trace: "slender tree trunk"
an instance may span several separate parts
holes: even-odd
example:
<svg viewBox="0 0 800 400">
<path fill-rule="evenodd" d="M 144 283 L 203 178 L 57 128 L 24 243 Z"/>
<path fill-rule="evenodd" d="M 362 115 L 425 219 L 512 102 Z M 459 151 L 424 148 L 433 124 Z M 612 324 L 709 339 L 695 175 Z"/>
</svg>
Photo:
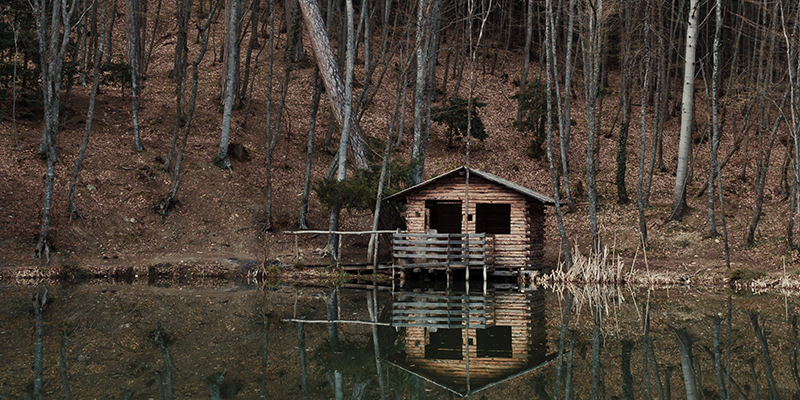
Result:
<svg viewBox="0 0 800 400">
<path fill-rule="evenodd" d="M 526 91 L 530 60 L 531 45 L 533 30 L 533 6 L 534 0 L 527 0 L 527 8 L 525 30 L 526 35 L 525 38 L 523 65 L 522 73 L 520 78 L 519 93 L 525 93 Z M 524 114 L 522 107 L 518 107 L 517 116 L 517 122 L 521 122 Z"/>
<path fill-rule="evenodd" d="M 146 1 L 142 0 L 128 0 L 130 28 L 129 55 L 129 61 L 131 76 L 131 92 L 134 144 L 134 148 L 138 153 L 144 150 L 141 140 L 139 118 L 138 114 L 139 110 L 138 99 L 140 90 L 138 81 L 142 55 L 140 35 L 142 31 L 141 25 L 145 19 L 141 12 L 142 6 L 146 10 Z"/>
<path fill-rule="evenodd" d="M 238 64 L 238 31 L 237 22 L 240 18 L 238 14 L 240 7 L 240 0 L 230 0 L 230 19 L 226 45 L 227 54 L 226 77 L 225 81 L 226 85 L 224 93 L 224 102 L 222 127 L 218 152 L 213 161 L 214 164 L 223 169 L 231 169 L 230 161 L 228 157 L 228 147 L 230 139 L 230 131 L 234 99 L 236 91 L 235 82 L 236 72 Z"/>
<path fill-rule="evenodd" d="M 241 99 L 245 98 L 248 88 L 250 73 L 250 66 L 253 49 L 258 45 L 258 27 L 261 14 L 260 7 L 260 0 L 252 0 L 251 5 L 250 23 L 252 29 L 248 45 L 245 63 L 245 68 L 241 87 L 238 96 Z M 248 105 L 250 104 L 250 100 L 248 97 Z M 245 113 L 245 120 L 248 114 Z"/>
<path fill-rule="evenodd" d="M 644 213 L 645 204 L 644 189 L 644 175 L 645 167 L 646 139 L 647 125 L 646 121 L 647 101 L 648 91 L 650 87 L 650 78 L 652 67 L 650 60 L 650 28 L 649 24 L 650 12 L 650 0 L 645 3 L 644 20 L 644 37 L 645 53 L 642 65 L 645 71 L 644 82 L 642 86 L 642 92 L 640 114 L 640 130 L 641 134 L 639 160 L 639 166 L 637 188 L 637 202 L 640 238 L 645 251 L 647 246 L 647 225 Z"/>
<path fill-rule="evenodd" d="M 292 56 L 291 52 L 297 39 L 300 35 L 300 24 L 296 21 L 292 23 L 287 42 L 284 47 L 286 52 L 284 60 L 286 61 L 282 86 L 281 96 L 276 115 L 275 126 L 268 138 L 266 152 L 267 198 L 266 211 L 268 224 L 267 229 L 273 229 L 272 220 L 273 189 L 272 170 L 272 155 L 276 146 L 280 131 L 284 107 L 285 107 L 291 73 L 293 69 Z M 271 15 L 274 12 L 271 5 Z M 271 109 L 271 100 L 268 105 Z M 296 18 L 299 18 L 299 14 L 296 14 Z"/>
<path fill-rule="evenodd" d="M 201 48 L 199 53 L 192 63 L 192 84 L 191 95 L 185 121 L 182 126 L 183 132 L 183 137 L 181 145 L 178 151 L 173 172 L 173 185 L 168 195 L 160 200 L 158 212 L 162 216 L 162 222 L 167 216 L 173 201 L 177 194 L 181 181 L 180 171 L 183 157 L 188 139 L 190 125 L 196 105 L 199 76 L 199 66 L 203 59 L 208 47 L 208 30 L 212 22 L 215 18 L 221 4 L 221 0 L 216 0 L 213 4 L 206 18 L 205 22 L 202 26 L 198 25 L 198 29 L 201 40 Z"/>
<path fill-rule="evenodd" d="M 721 67 L 719 54 L 722 25 L 722 8 L 721 0 L 717 0 L 715 5 L 716 11 L 714 43 L 713 48 L 713 63 L 712 78 L 711 101 L 712 137 L 710 143 L 711 161 L 709 169 L 708 181 L 709 185 L 708 202 L 708 218 L 709 234 L 713 236 L 719 235 L 716 228 L 714 208 L 714 184 L 715 174 L 718 167 L 718 152 L 720 137 L 719 104 L 719 93 L 720 71 Z"/>
<path fill-rule="evenodd" d="M 547 112 L 546 125 L 547 138 L 546 155 L 549 166 L 559 232 L 559 233 L 564 254 L 565 266 L 566 271 L 570 269 L 572 260 L 569 241 L 565 230 L 558 186 L 559 188 L 558 168 L 554 162 L 553 153 L 552 135 L 553 127 L 552 113 L 553 105 L 551 96 L 546 96 Z M 551 93 L 551 90 L 555 77 L 553 73 L 555 61 L 554 59 L 555 55 L 554 51 L 547 51 L 546 64 L 547 62 L 546 87 L 547 93 Z M 551 43 L 554 35 L 551 29 L 551 23 L 546 23 L 545 49 L 552 49 Z M 549 22 L 553 20 L 552 0 L 546 0 L 546 16 Z M 564 137 L 562 134 L 561 140 L 563 144 Z M 562 152 L 562 158 L 566 156 Z"/>
<path fill-rule="evenodd" d="M 597 200 L 596 183 L 595 138 L 597 134 L 597 104 L 599 87 L 598 86 L 600 72 L 602 28 L 602 0 L 589 4 L 588 15 L 585 19 L 583 44 L 584 74 L 584 93 L 586 105 L 587 135 L 586 165 L 587 171 L 587 191 L 592 252 L 599 253 L 601 248 L 597 222 Z"/>
<path fill-rule="evenodd" d="M 242 34 L 242 23 L 246 12 L 245 8 L 246 0 L 228 0 L 229 3 L 226 9 L 225 21 L 226 33 L 226 40 L 223 47 L 222 58 L 223 73 L 221 79 L 220 101 L 224 108 L 228 100 L 229 86 L 229 80 L 232 80 L 231 87 L 232 92 L 230 96 L 231 106 L 233 110 L 238 110 L 241 105 L 241 99 L 239 95 L 240 81 L 240 46 Z M 234 42 L 230 42 L 231 37 L 235 38 Z"/>
<path fill-rule="evenodd" d="M 42 141 L 39 152 L 45 156 L 46 160 L 45 180 L 42 207 L 42 220 L 38 243 L 33 256 L 44 257 L 48 263 L 51 237 L 52 219 L 51 209 L 55 178 L 55 164 L 58 160 L 56 142 L 59 130 L 60 90 L 63 73 L 63 64 L 70 37 L 71 30 L 74 26 L 70 24 L 78 6 L 77 0 L 73 0 L 68 4 L 66 0 L 52 2 L 48 16 L 47 0 L 32 0 L 30 3 L 35 21 L 37 38 L 39 48 L 44 115 Z"/>
<path fill-rule="evenodd" d="M 306 218 L 307 214 L 309 197 L 311 185 L 311 171 L 313 156 L 314 134 L 316 122 L 316 118 L 319 107 L 320 99 L 320 93 L 319 86 L 321 85 L 318 69 L 315 69 L 310 117 L 309 128 L 306 157 L 305 173 L 304 186 L 301 201 L 300 211 L 298 219 L 298 225 L 300 229 L 308 229 Z"/>
<path fill-rule="evenodd" d="M 414 129 L 411 158 L 416 164 L 416 168 L 411 185 L 419 184 L 422 180 L 424 168 L 424 154 L 422 148 L 424 129 L 425 99 L 425 92 L 427 76 L 426 69 L 428 67 L 427 58 L 428 54 L 426 44 L 429 42 L 425 39 L 429 33 L 428 28 L 429 23 L 428 18 L 428 0 L 418 0 L 417 5 L 416 33 L 415 38 L 416 68 L 416 74 L 414 96 Z"/>
<path fill-rule="evenodd" d="M 353 80 L 355 51 L 355 47 L 353 6 L 352 0 L 346 0 L 346 13 L 347 37 L 346 48 L 347 51 L 346 60 L 345 84 L 343 125 L 338 155 L 338 163 L 337 182 L 343 181 L 346 177 L 346 170 L 347 150 L 350 133 L 352 118 Z M 331 210 L 330 225 L 330 231 L 334 231 L 338 230 L 341 205 L 338 201 L 335 201 Z M 334 234 L 330 234 L 328 240 L 329 252 L 340 262 L 338 253 L 337 255 L 338 241 L 342 239 Z"/>
<path fill-rule="evenodd" d="M 313 48 L 328 97 L 332 108 L 332 112 L 340 126 L 343 126 L 345 101 L 344 90 L 339 69 L 333 56 L 332 48 L 322 21 L 318 5 L 316 0 L 298 0 L 305 21 L 308 27 Z M 348 143 L 354 165 L 360 169 L 369 169 L 366 157 L 364 140 L 358 121 L 350 121 L 351 128 Z M 356 119 L 351 113 L 350 118 Z"/>
<path fill-rule="evenodd" d="M 686 37 L 685 62 L 681 118 L 681 124 L 677 170 L 675 185 L 673 205 L 673 211 L 670 219 L 678 221 L 682 220 L 688 211 L 686 201 L 686 189 L 688 178 L 688 163 L 692 137 L 691 133 L 694 107 L 694 84 L 695 60 L 699 13 L 699 0 L 690 0 L 689 15 L 689 22 Z"/>
<path fill-rule="evenodd" d="M 185 95 L 186 75 L 188 64 L 188 26 L 191 0 L 176 0 L 176 20 L 178 26 L 173 67 L 173 80 L 176 85 L 176 112 L 173 132 L 173 136 L 167 158 L 165 162 L 160 169 L 167 172 L 171 164 L 177 141 L 180 132 L 186 124 L 185 105 Z"/>
<path fill-rule="evenodd" d="M 74 200 L 75 194 L 75 188 L 88 143 L 92 125 L 96 96 L 99 86 L 100 76 L 102 71 L 99 67 L 100 60 L 102 59 L 105 39 L 99 41 L 99 47 L 95 53 L 94 63 L 95 67 L 93 80 L 86 120 L 85 133 L 78 153 L 70 180 L 68 200 L 68 209 L 70 221 L 74 220 L 77 212 Z M 105 37 L 106 13 L 106 2 L 102 3 L 100 37 Z"/>
</svg>

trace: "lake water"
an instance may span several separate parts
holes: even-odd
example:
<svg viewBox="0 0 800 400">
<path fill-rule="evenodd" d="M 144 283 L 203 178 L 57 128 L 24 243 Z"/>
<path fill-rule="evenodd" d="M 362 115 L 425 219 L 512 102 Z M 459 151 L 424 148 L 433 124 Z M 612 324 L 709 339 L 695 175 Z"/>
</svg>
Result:
<svg viewBox="0 0 800 400">
<path fill-rule="evenodd" d="M 175 283 L 92 284 L 46 287 L 46 303 L 38 316 L 31 298 L 44 298 L 45 286 L 0 286 L 0 399 L 44 398 L 107 399 L 306 399 L 437 399 L 441 398 L 504 399 L 594 398 L 616 399 L 717 399 L 730 388 L 732 398 L 799 398 L 797 317 L 800 301 L 792 296 L 683 287 L 659 290 L 606 287 L 518 287 L 514 284 L 457 286 L 419 284 L 415 287 L 317 287 L 214 281 L 183 286 Z"/>
</svg>

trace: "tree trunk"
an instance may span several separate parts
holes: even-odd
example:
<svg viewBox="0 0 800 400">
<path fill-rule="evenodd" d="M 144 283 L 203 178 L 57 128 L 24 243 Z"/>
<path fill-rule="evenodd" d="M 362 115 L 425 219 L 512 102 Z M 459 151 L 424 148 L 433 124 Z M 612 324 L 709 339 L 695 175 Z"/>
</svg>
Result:
<svg viewBox="0 0 800 400">
<path fill-rule="evenodd" d="M 522 73 L 520 78 L 519 93 L 526 93 L 527 79 L 529 69 L 531 45 L 533 30 L 533 0 L 527 0 L 527 8 L 525 30 L 526 35 L 525 38 L 523 65 Z M 522 108 L 518 106 L 517 117 L 517 122 L 521 122 L 524 114 Z"/>
<path fill-rule="evenodd" d="M 346 48 L 347 53 L 346 58 L 345 83 L 343 125 L 338 154 L 338 170 L 336 178 L 338 182 L 342 182 L 346 177 L 346 170 L 347 150 L 351 127 L 352 117 L 353 79 L 355 52 L 355 48 L 353 5 L 352 0 L 346 0 L 346 23 L 347 27 Z M 335 201 L 331 210 L 330 225 L 330 231 L 334 231 L 338 230 L 341 205 L 338 201 Z M 337 261 L 341 261 L 336 250 L 339 246 L 338 242 L 342 239 L 334 234 L 330 234 L 328 240 L 329 251 Z"/>
<path fill-rule="evenodd" d="M 71 0 L 69 7 L 66 0 L 52 2 L 48 16 L 47 0 L 32 0 L 30 4 L 35 20 L 37 37 L 39 48 L 44 115 L 42 141 L 39 152 L 46 157 L 46 165 L 45 180 L 42 207 L 42 220 L 38 243 L 33 256 L 44 257 L 48 263 L 51 237 L 52 217 L 51 213 L 53 192 L 55 179 L 55 164 L 57 160 L 57 152 L 56 141 L 59 129 L 60 89 L 63 73 L 63 64 L 70 37 L 72 27 L 71 22 L 78 7 L 78 0 Z"/>
<path fill-rule="evenodd" d="M 316 0 L 298 0 L 307 27 L 322 79 L 332 107 L 332 112 L 340 126 L 343 126 L 345 102 L 344 89 L 341 78 L 341 74 L 334 58 L 332 48 L 323 23 Z M 354 165 L 360 169 L 369 169 L 365 151 L 365 143 L 358 123 L 351 113 L 350 132 L 348 143 Z"/>
<path fill-rule="evenodd" d="M 572 260 L 569 241 L 565 230 L 558 186 L 559 188 L 558 168 L 554 162 L 553 153 L 552 135 L 553 127 L 552 113 L 553 105 L 551 96 L 546 96 L 547 112 L 547 116 L 546 121 L 547 125 L 546 132 L 547 139 L 546 154 L 549 166 L 559 232 L 564 255 L 565 269 L 569 270 Z M 547 63 L 546 86 L 547 93 L 551 93 L 551 89 L 553 84 L 554 76 L 551 72 L 555 70 L 553 67 L 555 55 L 555 51 L 547 51 L 546 62 Z M 551 23 L 546 23 L 546 30 L 545 49 L 552 49 L 551 43 L 554 35 L 551 29 Z M 552 0 L 546 0 L 546 17 L 550 22 L 553 19 Z"/>
<path fill-rule="evenodd" d="M 316 122 L 316 118 L 319 107 L 320 99 L 320 79 L 318 69 L 316 69 L 314 75 L 312 99 L 310 113 L 309 130 L 307 146 L 304 185 L 301 201 L 300 211 L 298 219 L 298 225 L 299 229 L 309 229 L 306 220 L 311 183 L 311 171 L 313 156 L 314 134 Z"/>
<path fill-rule="evenodd" d="M 225 71 L 221 76 L 221 83 L 220 100 L 224 108 L 228 100 L 229 84 L 229 80 L 233 80 L 230 87 L 232 91 L 230 99 L 232 109 L 237 110 L 241 107 L 241 98 L 239 97 L 240 79 L 240 62 L 239 58 L 240 50 L 240 40 L 242 28 L 242 23 L 245 12 L 243 0 L 226 0 L 230 3 L 226 9 L 225 21 L 226 31 L 226 41 L 223 47 L 222 56 L 222 65 Z M 235 42 L 230 42 L 231 37 L 235 38 Z M 232 73 L 230 68 L 233 68 Z"/>
<path fill-rule="evenodd" d="M 711 105 L 712 133 L 710 143 L 711 162 L 710 162 L 708 178 L 708 218 L 709 234 L 712 236 L 718 236 L 715 220 L 714 205 L 715 201 L 714 194 L 714 182 L 716 170 L 718 167 L 718 152 L 720 137 L 719 104 L 719 93 L 718 89 L 720 81 L 720 71 L 721 67 L 719 54 L 720 46 L 720 39 L 722 27 L 722 21 L 721 0 L 717 0 L 716 5 L 716 18 L 715 23 L 716 27 L 714 36 L 713 53 L 712 85 L 711 94 Z"/>
<path fill-rule="evenodd" d="M 416 74 L 414 96 L 414 128 L 411 159 L 416 163 L 416 170 L 413 176 L 413 180 L 409 185 L 415 185 L 421 183 L 424 170 L 424 154 L 422 148 L 424 131 L 425 97 L 425 90 L 427 77 L 426 68 L 428 67 L 427 60 L 427 40 L 425 40 L 428 33 L 428 4 L 427 0 L 418 0 L 417 7 L 416 32 L 415 39 L 416 67 Z"/>
<path fill-rule="evenodd" d="M 131 94 L 133 123 L 134 145 L 136 151 L 140 152 L 144 150 L 143 146 L 141 142 L 138 112 L 138 107 L 139 86 L 138 82 L 139 72 L 139 67 L 142 63 L 141 58 L 143 54 L 140 35 L 142 31 L 141 26 L 144 22 L 144 16 L 140 11 L 143 7 L 146 13 L 146 1 L 142 0 L 128 0 L 130 28 L 129 50 L 129 63 L 131 75 Z"/>
<path fill-rule="evenodd" d="M 231 26 L 229 26 L 226 45 L 227 53 L 226 78 L 226 87 L 224 93 L 224 103 L 222 127 L 221 133 L 219 150 L 213 161 L 214 164 L 223 169 L 231 169 L 230 161 L 228 157 L 228 147 L 230 139 L 230 131 L 234 99 L 236 91 L 235 84 L 235 77 L 238 64 L 238 30 L 235 21 L 239 20 L 238 14 L 240 7 L 239 0 L 230 0 L 230 4 L 229 9 Z"/>
<path fill-rule="evenodd" d="M 240 91 L 238 95 L 239 99 L 245 99 L 248 87 L 251 67 L 250 66 L 253 49 L 258 45 L 258 26 L 260 18 L 260 0 L 252 0 L 251 5 L 250 23 L 252 29 L 246 55 L 244 74 Z M 248 107 L 250 103 L 250 99 L 248 99 Z M 245 121 L 247 117 L 247 113 L 245 113 Z"/>
<path fill-rule="evenodd" d="M 171 164 L 179 134 L 186 123 L 185 106 L 185 93 L 186 75 L 188 64 L 188 28 L 191 0 L 176 0 L 176 19 L 178 27 L 176 39 L 172 78 L 176 86 L 176 109 L 172 140 L 168 154 L 165 162 L 160 169 L 167 172 Z"/>
<path fill-rule="evenodd" d="M 68 200 L 69 221 L 73 221 L 77 213 L 74 200 L 75 188 L 88 143 L 92 125 L 96 96 L 99 86 L 101 71 L 99 64 L 103 55 L 105 39 L 100 39 L 99 47 L 95 53 L 94 63 L 95 67 L 93 80 L 86 120 L 85 133 L 78 153 L 70 180 Z M 107 2 L 102 3 L 100 37 L 105 37 L 106 13 Z"/>
<path fill-rule="evenodd" d="M 215 18 L 221 4 L 221 0 L 217 0 L 212 5 L 205 22 L 202 26 L 198 24 L 198 29 L 201 40 L 201 48 L 199 53 L 192 63 L 192 90 L 185 121 L 182 126 L 183 132 L 183 137 L 182 142 L 177 154 L 173 175 L 173 185 L 168 195 L 161 199 L 158 210 L 163 219 L 167 216 L 173 201 L 177 194 L 181 181 L 180 170 L 184 152 L 186 147 L 191 122 L 195 108 L 197 96 L 199 76 L 199 65 L 202 61 L 207 50 L 208 40 L 208 29 L 212 22 Z"/>
<path fill-rule="evenodd" d="M 640 126 L 641 138 L 640 143 L 639 166 L 637 188 L 637 202 L 640 238 L 645 252 L 647 245 L 647 225 L 644 213 L 645 204 L 644 191 L 644 173 L 645 169 L 646 137 L 647 125 L 646 121 L 647 101 L 648 91 L 650 87 L 650 78 L 652 70 L 652 66 L 650 60 L 650 31 L 649 18 L 650 0 L 647 0 L 645 7 L 644 18 L 644 37 L 645 53 L 642 65 L 645 71 L 644 82 L 642 86 L 642 92 L 640 114 Z"/>
<path fill-rule="evenodd" d="M 699 0 L 690 0 L 689 19 L 686 36 L 685 63 L 682 101 L 681 124 L 677 170 L 674 190 L 673 211 L 670 219 L 680 221 L 688 212 L 686 201 L 686 190 L 688 174 L 688 164 L 692 138 L 691 134 L 694 106 L 694 78 L 699 10 Z"/>
<path fill-rule="evenodd" d="M 597 115 L 598 86 L 600 70 L 602 29 L 600 16 L 602 16 L 602 0 L 598 0 L 594 3 L 591 3 L 588 12 L 589 16 L 585 20 L 583 47 L 584 71 L 584 93 L 586 105 L 587 135 L 586 165 L 587 171 L 587 191 L 592 252 L 599 253 L 601 248 L 597 222 L 596 166 L 595 161 L 595 137 L 597 133 Z"/>
</svg>

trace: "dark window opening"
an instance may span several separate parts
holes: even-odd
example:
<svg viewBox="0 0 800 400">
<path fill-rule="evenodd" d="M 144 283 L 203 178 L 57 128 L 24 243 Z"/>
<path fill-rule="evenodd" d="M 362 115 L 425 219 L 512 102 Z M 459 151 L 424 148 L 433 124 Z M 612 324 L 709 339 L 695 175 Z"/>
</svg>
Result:
<svg viewBox="0 0 800 400">
<path fill-rule="evenodd" d="M 461 201 L 426 201 L 426 206 L 430 211 L 430 215 L 428 225 L 428 229 L 434 229 L 439 233 L 447 233 L 460 234 L 462 231 L 462 210 Z"/>
<path fill-rule="evenodd" d="M 440 328 L 435 331 L 430 331 L 430 343 L 425 346 L 425 359 L 444 359 L 459 360 L 463 359 L 463 354 L 462 349 L 463 345 L 462 334 L 462 329 L 458 328 Z"/>
<path fill-rule="evenodd" d="M 498 204 L 478 203 L 476 206 L 476 233 L 499 234 L 510 234 L 511 222 L 511 209 L 510 204 Z"/>
<path fill-rule="evenodd" d="M 493 357 L 500 358 L 512 358 L 512 341 L 511 326 L 495 326 L 484 329 L 477 329 L 476 335 L 477 337 L 477 357 L 482 358 L 489 358 Z"/>
</svg>

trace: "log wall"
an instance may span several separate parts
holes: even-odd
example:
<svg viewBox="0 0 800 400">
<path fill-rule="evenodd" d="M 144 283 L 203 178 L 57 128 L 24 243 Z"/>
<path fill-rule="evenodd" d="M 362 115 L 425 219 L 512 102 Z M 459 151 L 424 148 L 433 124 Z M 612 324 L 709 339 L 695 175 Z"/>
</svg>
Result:
<svg viewBox="0 0 800 400">
<path fill-rule="evenodd" d="M 494 251 L 493 266 L 497 269 L 514 269 L 527 268 L 542 259 L 544 246 L 544 205 L 517 192 L 485 179 L 472 175 L 470 179 L 469 192 L 469 209 L 467 214 L 471 217 L 466 219 L 463 208 L 465 191 L 465 179 L 461 176 L 454 176 L 419 190 L 406 198 L 407 202 L 406 220 L 408 233 L 427 233 L 430 219 L 429 210 L 425 208 L 426 201 L 462 201 L 462 233 L 474 233 L 476 221 L 476 203 L 497 204 L 511 204 L 510 234 L 495 234 L 493 243 Z"/>
</svg>

